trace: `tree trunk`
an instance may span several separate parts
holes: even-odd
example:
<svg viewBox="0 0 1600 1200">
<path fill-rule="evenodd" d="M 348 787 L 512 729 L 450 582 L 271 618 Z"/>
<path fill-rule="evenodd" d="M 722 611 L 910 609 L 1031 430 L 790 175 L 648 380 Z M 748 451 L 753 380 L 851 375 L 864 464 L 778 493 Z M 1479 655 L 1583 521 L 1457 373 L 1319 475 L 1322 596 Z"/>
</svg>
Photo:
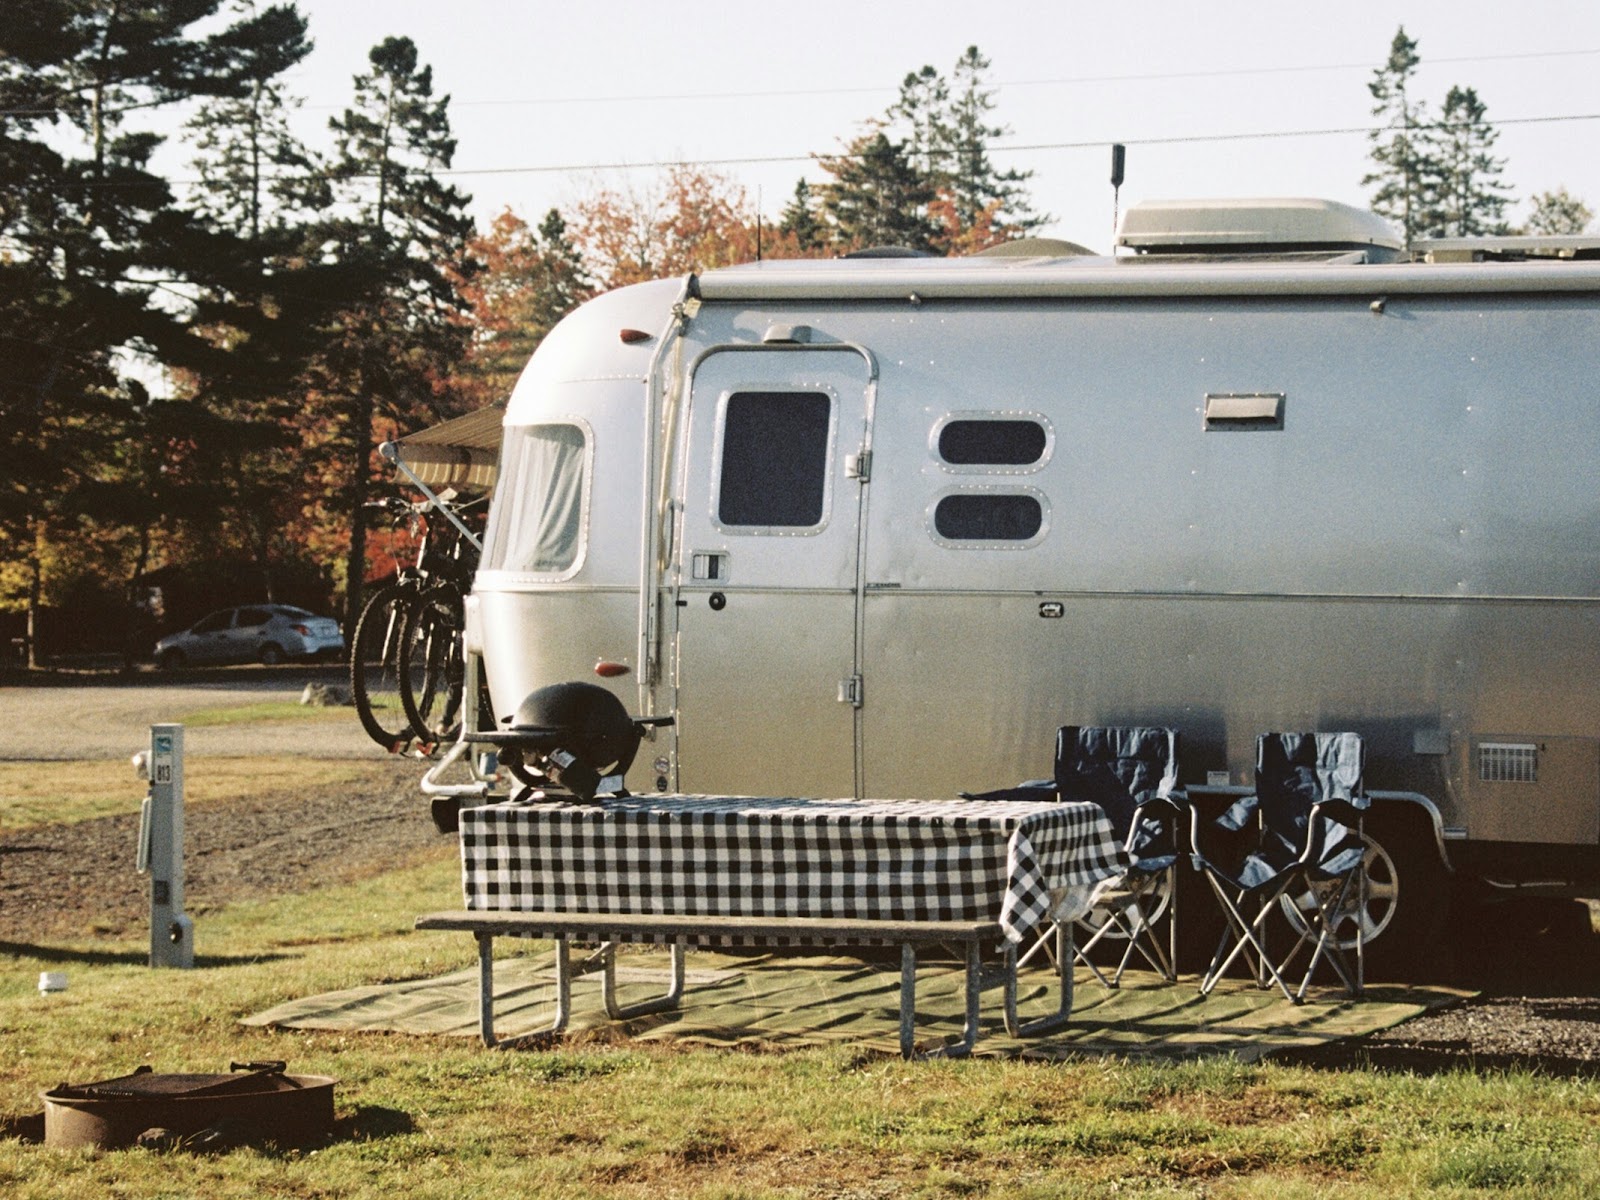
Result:
<svg viewBox="0 0 1600 1200">
<path fill-rule="evenodd" d="M 28 560 L 29 578 L 25 640 L 26 666 L 30 669 L 37 669 L 40 665 L 38 646 L 38 627 L 42 588 L 40 560 L 36 551 L 31 553 Z"/>
<path fill-rule="evenodd" d="M 352 632 L 361 611 L 366 564 L 366 519 L 364 507 L 369 495 L 370 460 L 372 451 L 372 429 L 375 401 L 364 385 L 355 403 L 352 439 L 355 450 L 353 467 L 355 471 L 352 489 L 351 536 L 346 575 L 345 628 Z"/>
</svg>

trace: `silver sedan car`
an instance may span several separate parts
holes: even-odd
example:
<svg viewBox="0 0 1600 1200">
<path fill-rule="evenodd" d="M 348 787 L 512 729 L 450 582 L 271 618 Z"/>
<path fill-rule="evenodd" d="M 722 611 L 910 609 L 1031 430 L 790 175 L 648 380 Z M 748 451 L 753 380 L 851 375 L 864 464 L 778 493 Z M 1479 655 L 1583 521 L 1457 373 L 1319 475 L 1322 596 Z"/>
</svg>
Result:
<svg viewBox="0 0 1600 1200">
<path fill-rule="evenodd" d="M 267 604 L 229 608 L 207 615 L 187 630 L 166 636 L 156 643 L 154 654 L 157 664 L 165 670 L 191 665 L 259 662 L 270 665 L 296 659 L 342 655 L 344 640 L 338 622 L 290 605 Z"/>
</svg>

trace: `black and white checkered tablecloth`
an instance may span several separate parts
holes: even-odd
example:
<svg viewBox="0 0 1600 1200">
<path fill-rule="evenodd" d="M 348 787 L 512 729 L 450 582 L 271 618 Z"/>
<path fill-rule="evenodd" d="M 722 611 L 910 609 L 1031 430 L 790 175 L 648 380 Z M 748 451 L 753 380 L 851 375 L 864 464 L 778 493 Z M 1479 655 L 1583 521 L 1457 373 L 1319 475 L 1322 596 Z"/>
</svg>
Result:
<svg viewBox="0 0 1600 1200">
<path fill-rule="evenodd" d="M 1086 910 L 1093 885 L 1120 872 L 1126 862 L 1102 811 L 1093 805 L 974 801 L 826 800 L 658 795 L 605 800 L 594 804 L 501 804 L 462 810 L 459 822 L 467 909 L 688 915 L 801 916 L 912 920 L 997 920 L 1007 938 L 1017 942 L 1046 918 L 1069 919 Z"/>
</svg>

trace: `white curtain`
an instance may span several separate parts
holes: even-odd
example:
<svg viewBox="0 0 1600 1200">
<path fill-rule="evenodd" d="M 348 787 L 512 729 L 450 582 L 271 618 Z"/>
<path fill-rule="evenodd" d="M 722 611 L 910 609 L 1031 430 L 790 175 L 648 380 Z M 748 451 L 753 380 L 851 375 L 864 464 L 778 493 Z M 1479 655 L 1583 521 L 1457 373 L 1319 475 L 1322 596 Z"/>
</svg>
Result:
<svg viewBox="0 0 1600 1200">
<path fill-rule="evenodd" d="M 585 448 L 585 435 L 579 427 L 567 423 L 508 427 L 505 432 L 496 500 L 487 532 L 485 569 L 546 574 L 563 572 L 575 564 L 581 547 Z"/>
</svg>

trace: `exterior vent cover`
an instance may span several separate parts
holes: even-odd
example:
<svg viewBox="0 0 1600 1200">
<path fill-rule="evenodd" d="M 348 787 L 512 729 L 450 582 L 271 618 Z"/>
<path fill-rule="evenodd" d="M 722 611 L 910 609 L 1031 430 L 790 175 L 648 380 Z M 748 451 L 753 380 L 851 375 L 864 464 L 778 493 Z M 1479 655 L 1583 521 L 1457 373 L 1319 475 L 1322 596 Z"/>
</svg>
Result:
<svg viewBox="0 0 1600 1200">
<path fill-rule="evenodd" d="M 1538 750 L 1536 744 L 1524 743 L 1480 743 L 1478 747 L 1480 781 L 1498 783 L 1536 783 Z"/>
<path fill-rule="evenodd" d="M 1331 201 L 1293 198 L 1256 200 L 1147 201 L 1130 207 L 1123 220 L 1117 244 L 1146 254 L 1175 253 L 1260 253 L 1300 251 L 1346 251 L 1399 252 L 1405 245 L 1394 229 L 1375 214 Z"/>
</svg>

